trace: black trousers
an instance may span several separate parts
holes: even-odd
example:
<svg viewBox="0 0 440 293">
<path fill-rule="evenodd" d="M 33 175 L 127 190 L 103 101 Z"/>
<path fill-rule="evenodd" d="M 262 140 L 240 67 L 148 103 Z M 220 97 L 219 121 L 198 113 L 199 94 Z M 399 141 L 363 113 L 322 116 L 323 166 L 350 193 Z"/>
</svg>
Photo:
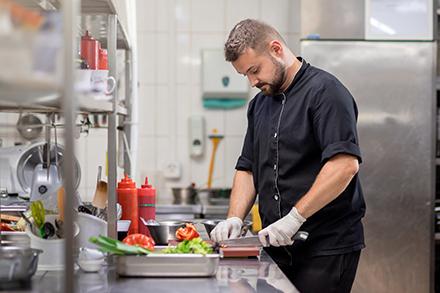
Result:
<svg viewBox="0 0 440 293">
<path fill-rule="evenodd" d="M 350 292 L 354 281 L 359 260 L 361 251 L 357 251 L 344 254 L 325 256 L 319 256 L 303 258 L 299 257 L 295 257 L 293 261 L 293 266 L 287 266 L 279 265 L 281 269 L 298 290 L 302 293 L 319 293 L 323 292 L 330 293 L 341 293 Z"/>
</svg>

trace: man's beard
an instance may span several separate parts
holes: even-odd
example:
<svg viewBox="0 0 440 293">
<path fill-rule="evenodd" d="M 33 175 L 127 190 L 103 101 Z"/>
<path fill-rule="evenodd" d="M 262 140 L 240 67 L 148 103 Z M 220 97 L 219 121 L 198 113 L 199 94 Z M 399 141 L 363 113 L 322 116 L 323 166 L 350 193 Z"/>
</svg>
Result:
<svg viewBox="0 0 440 293">
<path fill-rule="evenodd" d="M 273 64 L 275 65 L 275 71 L 273 80 L 271 83 L 267 83 L 261 82 L 256 85 L 265 95 L 269 96 L 273 96 L 281 93 L 281 88 L 284 82 L 286 74 L 286 70 L 283 64 L 271 56 L 270 56 Z"/>
</svg>

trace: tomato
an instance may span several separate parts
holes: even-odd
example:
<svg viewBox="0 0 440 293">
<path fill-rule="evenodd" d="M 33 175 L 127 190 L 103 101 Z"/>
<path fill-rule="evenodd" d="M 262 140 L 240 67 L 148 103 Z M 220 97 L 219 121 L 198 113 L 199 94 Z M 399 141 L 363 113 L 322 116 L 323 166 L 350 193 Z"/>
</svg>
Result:
<svg viewBox="0 0 440 293">
<path fill-rule="evenodd" d="M 5 223 L 1 223 L 0 227 L 0 231 L 14 231 L 9 225 Z"/>
<path fill-rule="evenodd" d="M 129 245 L 133 245 L 142 247 L 151 251 L 153 251 L 155 243 L 153 239 L 150 237 L 146 235 L 142 234 L 133 234 L 129 235 L 123 239 L 123 243 Z"/>
<path fill-rule="evenodd" d="M 186 240 L 190 240 L 196 238 L 200 236 L 193 224 L 189 223 L 186 223 L 186 227 L 184 228 L 182 227 L 178 229 L 177 228 L 176 235 L 177 240 L 181 241 Z"/>
</svg>

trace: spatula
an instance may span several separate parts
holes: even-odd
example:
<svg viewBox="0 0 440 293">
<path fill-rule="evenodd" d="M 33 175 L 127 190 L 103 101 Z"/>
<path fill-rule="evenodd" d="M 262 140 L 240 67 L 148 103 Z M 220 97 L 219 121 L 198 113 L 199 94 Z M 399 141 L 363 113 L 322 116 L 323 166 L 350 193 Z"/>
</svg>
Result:
<svg viewBox="0 0 440 293">
<path fill-rule="evenodd" d="M 92 203 L 92 205 L 100 209 L 104 209 L 106 207 L 107 201 L 107 183 L 101 180 L 102 167 L 100 165 L 98 168 L 98 172 L 97 185 L 94 197 Z"/>
<path fill-rule="evenodd" d="M 64 202 L 65 190 L 63 186 L 62 186 L 58 189 L 57 194 L 57 204 L 58 208 L 59 220 L 64 221 Z"/>
</svg>

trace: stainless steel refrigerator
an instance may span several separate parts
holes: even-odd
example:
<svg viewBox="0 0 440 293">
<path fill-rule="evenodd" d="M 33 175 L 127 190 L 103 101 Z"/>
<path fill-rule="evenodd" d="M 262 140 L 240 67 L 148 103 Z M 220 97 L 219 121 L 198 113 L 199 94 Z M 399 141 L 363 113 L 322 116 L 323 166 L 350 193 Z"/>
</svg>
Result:
<svg viewBox="0 0 440 293">
<path fill-rule="evenodd" d="M 301 56 L 308 62 L 337 76 L 353 95 L 359 108 L 358 129 L 364 163 L 360 166 L 360 177 L 367 205 L 367 212 L 364 221 L 367 248 L 362 253 L 353 292 L 434 292 L 434 239 L 433 214 L 435 193 L 436 97 L 435 83 L 436 79 L 437 45 L 434 40 L 410 41 L 365 40 L 359 19 L 363 17 L 364 7 L 359 1 L 338 1 L 339 5 L 344 2 L 349 3 L 345 9 L 351 5 L 350 12 L 358 15 L 347 20 L 347 13 L 332 1 L 305 0 L 301 2 L 302 35 L 319 39 L 314 40 L 304 39 L 301 43 Z"/>
</svg>

